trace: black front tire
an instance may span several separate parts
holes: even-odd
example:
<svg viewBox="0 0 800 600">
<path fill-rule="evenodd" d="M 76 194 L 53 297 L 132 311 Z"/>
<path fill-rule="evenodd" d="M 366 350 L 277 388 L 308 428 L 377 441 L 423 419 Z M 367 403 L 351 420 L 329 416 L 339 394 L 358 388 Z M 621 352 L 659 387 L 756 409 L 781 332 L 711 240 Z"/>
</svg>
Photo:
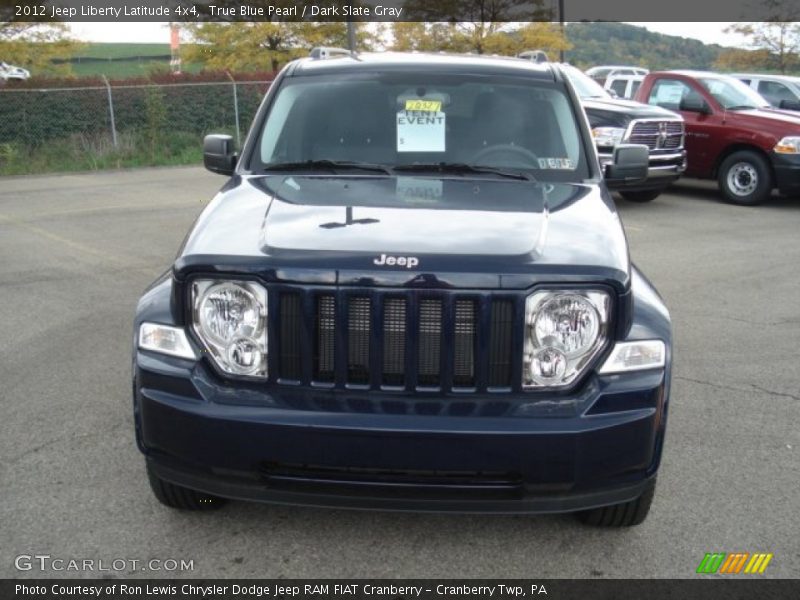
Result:
<svg viewBox="0 0 800 600">
<path fill-rule="evenodd" d="M 215 510 L 221 508 L 227 501 L 222 498 L 173 484 L 158 477 L 148 463 L 147 468 L 147 474 L 151 489 L 158 501 L 171 508 L 182 510 Z"/>
<path fill-rule="evenodd" d="M 641 524 L 646 518 L 649 512 L 655 492 L 655 480 L 652 480 L 645 491 L 637 498 L 628 502 L 583 511 L 576 513 L 576 517 L 582 522 L 588 525 L 602 527 L 628 527 Z"/>
<path fill-rule="evenodd" d="M 651 202 L 663 193 L 664 189 L 657 189 L 653 190 L 623 191 L 618 192 L 623 198 L 629 201 L 639 203 L 644 203 Z"/>
<path fill-rule="evenodd" d="M 753 206 L 763 203 L 770 195 L 772 188 L 772 179 L 770 167 L 766 159 L 761 155 L 752 151 L 745 150 L 732 153 L 721 163 L 718 176 L 718 184 L 725 200 L 729 203 L 746 206 Z"/>
</svg>

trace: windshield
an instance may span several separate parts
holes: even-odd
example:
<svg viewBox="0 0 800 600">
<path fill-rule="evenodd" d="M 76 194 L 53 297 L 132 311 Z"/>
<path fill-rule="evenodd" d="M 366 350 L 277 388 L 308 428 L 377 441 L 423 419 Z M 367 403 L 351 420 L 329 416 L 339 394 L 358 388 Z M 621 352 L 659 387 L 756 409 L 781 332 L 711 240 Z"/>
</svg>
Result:
<svg viewBox="0 0 800 600">
<path fill-rule="evenodd" d="M 525 78 L 394 72 L 390 73 L 364 73 L 335 76 L 297 77 L 284 81 L 262 125 L 250 169 L 267 171 L 324 168 L 326 173 L 362 168 L 361 175 L 386 167 L 391 173 L 416 174 L 435 176 L 446 173 L 462 177 L 506 176 L 521 172 L 537 180 L 581 181 L 589 174 L 573 109 L 563 87 L 551 82 Z"/>
<path fill-rule="evenodd" d="M 562 69 L 569 79 L 578 95 L 581 99 L 592 98 L 608 98 L 609 96 L 605 89 L 594 80 L 579 70 L 573 67 L 563 64 Z"/>
<path fill-rule="evenodd" d="M 698 79 L 701 84 L 715 99 L 725 110 L 765 107 L 769 106 L 768 102 L 760 95 L 745 84 L 739 80 L 731 77 L 721 78 L 713 78 L 707 77 Z"/>
</svg>

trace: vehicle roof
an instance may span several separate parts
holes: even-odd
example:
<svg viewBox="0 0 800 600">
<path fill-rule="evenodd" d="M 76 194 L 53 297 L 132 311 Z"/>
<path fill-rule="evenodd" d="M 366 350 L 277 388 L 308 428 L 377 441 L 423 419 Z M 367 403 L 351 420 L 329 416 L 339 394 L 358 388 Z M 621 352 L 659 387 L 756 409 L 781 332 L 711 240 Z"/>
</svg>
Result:
<svg viewBox="0 0 800 600">
<path fill-rule="evenodd" d="M 779 74 L 769 74 L 747 73 L 732 73 L 731 76 L 739 78 L 740 77 L 745 77 L 769 80 L 770 79 L 778 81 L 783 81 L 795 83 L 800 82 L 800 77 L 796 76 L 783 75 Z"/>
<path fill-rule="evenodd" d="M 675 74 L 695 78 L 703 77 L 724 78 L 731 78 L 733 75 L 709 71 L 695 70 L 667 70 L 663 71 L 651 72 L 650 75 L 659 74 Z"/>
<path fill-rule="evenodd" d="M 622 80 L 637 80 L 642 81 L 646 76 L 642 74 L 611 74 L 607 79 L 607 81 L 615 80 L 619 79 Z"/>
<path fill-rule="evenodd" d="M 555 77 L 551 66 L 547 63 L 538 63 L 528 60 L 511 57 L 439 53 L 411 53 L 381 52 L 379 53 L 361 53 L 350 56 L 340 56 L 322 59 L 305 58 L 295 61 L 291 76 L 321 75 L 332 73 L 338 73 L 378 71 L 402 71 L 407 70 L 437 72 L 458 72 L 476 74 L 499 74 L 522 75 L 548 81 L 554 81 Z"/>
<path fill-rule="evenodd" d="M 644 67 L 633 65 L 598 65 L 586 70 L 590 71 L 597 69 L 633 69 L 648 70 Z"/>
</svg>

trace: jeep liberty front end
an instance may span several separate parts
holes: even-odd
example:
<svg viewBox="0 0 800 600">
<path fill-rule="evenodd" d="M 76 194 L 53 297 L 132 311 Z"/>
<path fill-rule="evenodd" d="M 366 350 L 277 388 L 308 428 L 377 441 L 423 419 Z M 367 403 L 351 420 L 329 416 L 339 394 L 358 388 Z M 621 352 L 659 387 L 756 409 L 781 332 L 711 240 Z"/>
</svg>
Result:
<svg viewBox="0 0 800 600">
<path fill-rule="evenodd" d="M 205 166 L 231 177 L 198 218 L 169 270 L 148 289 L 138 304 L 134 332 L 134 408 L 136 435 L 154 493 L 167 506 L 189 509 L 214 508 L 228 498 L 306 505 L 397 510 L 517 513 L 575 512 L 588 523 L 619 526 L 641 523 L 650 508 L 663 445 L 670 385 L 671 327 L 668 312 L 652 285 L 630 262 L 625 234 L 604 179 L 637 182 L 647 177 L 647 147 L 619 144 L 612 163 L 601 170 L 589 126 L 574 89 L 556 65 L 501 58 L 387 53 L 301 59 L 286 66 L 269 89 L 239 156 L 229 136 L 209 136 L 205 143 Z"/>
</svg>

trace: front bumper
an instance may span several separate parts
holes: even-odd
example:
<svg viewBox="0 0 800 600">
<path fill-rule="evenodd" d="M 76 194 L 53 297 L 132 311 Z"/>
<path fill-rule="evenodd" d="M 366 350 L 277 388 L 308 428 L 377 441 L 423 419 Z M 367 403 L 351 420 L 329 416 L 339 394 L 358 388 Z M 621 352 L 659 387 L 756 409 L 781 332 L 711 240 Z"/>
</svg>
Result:
<svg viewBox="0 0 800 600">
<path fill-rule="evenodd" d="M 776 179 L 775 184 L 780 194 L 787 196 L 800 196 L 800 154 L 779 154 L 773 152 L 771 157 Z"/>
<path fill-rule="evenodd" d="M 220 380 L 202 364 L 139 351 L 136 355 L 134 405 L 138 443 L 154 473 L 169 482 L 223 497 L 303 505 L 396 510 L 522 513 L 573 511 L 628 501 L 640 495 L 655 476 L 659 463 L 666 416 L 668 377 L 663 370 L 590 378 L 575 394 L 546 397 L 536 394 L 457 395 L 432 397 L 347 390 L 317 390 L 277 386 L 268 390 L 234 387 Z"/>
<path fill-rule="evenodd" d="M 665 189 L 682 176 L 686 169 L 686 152 L 684 150 L 670 154 L 651 155 L 649 165 L 647 180 L 635 183 L 615 182 L 607 184 L 610 190 L 617 191 L 643 191 L 661 189 Z M 612 154 L 600 152 L 599 157 L 601 166 L 604 171 L 605 166 L 613 162 Z"/>
</svg>

